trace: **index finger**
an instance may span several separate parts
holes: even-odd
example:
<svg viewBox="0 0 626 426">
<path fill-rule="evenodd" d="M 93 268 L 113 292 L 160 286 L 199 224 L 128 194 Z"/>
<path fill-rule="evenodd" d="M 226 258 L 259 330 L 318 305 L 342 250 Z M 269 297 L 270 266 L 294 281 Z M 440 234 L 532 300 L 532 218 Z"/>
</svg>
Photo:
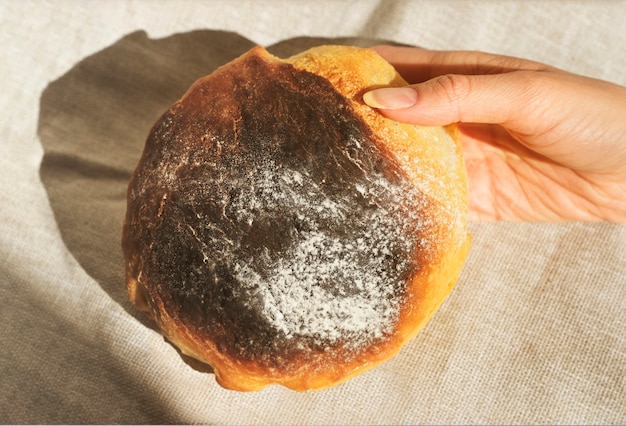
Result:
<svg viewBox="0 0 626 426">
<path fill-rule="evenodd" d="M 454 74 L 475 75 L 489 75 L 522 70 L 543 71 L 551 68 L 541 63 L 509 56 L 492 54 L 478 51 L 446 51 L 432 50 L 415 47 L 404 47 L 385 45 L 373 46 L 376 52 L 396 68 L 400 75 L 411 84 L 423 82 L 442 75 Z"/>
</svg>

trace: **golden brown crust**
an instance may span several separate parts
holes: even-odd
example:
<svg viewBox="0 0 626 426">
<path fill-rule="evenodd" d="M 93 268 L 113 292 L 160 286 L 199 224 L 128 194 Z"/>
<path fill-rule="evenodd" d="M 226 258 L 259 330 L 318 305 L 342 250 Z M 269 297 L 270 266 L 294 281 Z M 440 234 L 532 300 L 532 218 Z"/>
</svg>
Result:
<svg viewBox="0 0 626 426">
<path fill-rule="evenodd" d="M 127 265 L 127 288 L 133 304 L 153 317 L 168 338 L 185 354 L 211 365 L 220 384 L 226 388 L 245 391 L 257 390 L 275 382 L 299 391 L 326 388 L 340 383 L 377 365 L 393 356 L 417 333 L 447 296 L 457 279 L 469 250 L 470 240 L 466 226 L 467 204 L 467 185 L 461 150 L 455 128 L 421 128 L 388 120 L 364 104 L 361 99 L 363 92 L 372 87 L 401 85 L 406 84 L 392 67 L 370 49 L 323 45 L 286 60 L 280 60 L 258 47 L 194 84 L 183 98 L 156 125 L 137 170 L 129 186 L 129 205 L 124 230 L 123 244 Z M 402 301 L 391 331 L 387 328 L 368 340 L 371 344 L 357 344 L 346 340 L 325 338 L 323 349 L 318 349 L 306 339 L 284 338 L 263 357 L 254 355 L 254 349 L 241 349 L 241 344 L 229 340 L 230 333 L 246 335 L 235 321 L 218 323 L 204 311 L 192 315 L 180 306 L 193 288 L 185 287 L 185 296 L 171 296 L 178 291 L 177 282 L 165 279 L 149 266 L 148 247 L 152 250 L 149 229 L 159 227 L 167 218 L 177 192 L 163 183 L 164 177 L 146 177 L 155 170 L 164 170 L 169 156 L 155 156 L 155 152 L 171 149 L 196 151 L 210 136 L 208 132 L 201 143 L 198 137 L 209 122 L 197 117 L 208 108 L 208 103 L 222 102 L 212 115 L 221 115 L 211 123 L 211 127 L 231 126 L 229 131 L 236 136 L 234 146 L 245 146 L 243 139 L 237 141 L 241 127 L 233 117 L 243 117 L 238 105 L 244 101 L 218 97 L 212 91 L 216 86 L 227 87 L 252 71 L 266 73 L 262 77 L 283 76 L 289 81 L 307 81 L 321 103 L 341 105 L 342 120 L 355 116 L 350 125 L 373 141 L 374 169 L 381 166 L 392 183 L 400 178 L 409 182 L 417 195 L 396 196 L 412 206 L 403 206 L 402 217 L 393 220 L 416 234 L 411 246 L 414 267 L 403 267 L 410 273 L 398 296 Z M 171 172 L 189 179 L 198 173 L 188 160 Z M 227 161 L 226 146 L 218 142 L 209 159 Z M 342 100 L 324 87 L 323 81 L 329 82 Z M 290 342 L 307 346 L 307 350 L 290 348 Z M 216 328 L 225 327 L 221 335 L 216 330 L 202 331 L 212 326 Z M 198 230 L 190 226 L 192 236 L 199 241 Z M 290 119 L 286 113 L 274 112 L 280 119 Z M 148 191 L 146 187 L 158 180 L 158 184 Z M 197 303 L 212 303 L 210 298 Z M 164 249 L 160 242 L 155 250 Z M 180 221 L 173 229 L 182 228 Z M 357 188 L 360 183 L 348 182 Z M 288 71 L 291 65 L 297 72 Z"/>
</svg>

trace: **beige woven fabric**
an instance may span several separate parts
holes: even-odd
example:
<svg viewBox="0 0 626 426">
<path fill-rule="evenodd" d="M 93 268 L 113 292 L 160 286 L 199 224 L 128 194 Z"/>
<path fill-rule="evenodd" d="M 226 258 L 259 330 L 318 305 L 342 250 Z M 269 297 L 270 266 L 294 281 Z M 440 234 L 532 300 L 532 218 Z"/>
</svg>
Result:
<svg viewBox="0 0 626 426">
<path fill-rule="evenodd" d="M 331 390 L 300 394 L 275 386 L 258 393 L 237 393 L 219 388 L 212 375 L 193 370 L 126 299 L 119 241 L 125 205 L 125 187 L 151 124 L 195 79 L 258 43 L 283 56 L 321 41 L 368 45 L 378 39 L 442 49 L 479 49 L 529 58 L 626 85 L 626 2 L 592 2 L 426 1 L 193 1 L 0 2 L 0 112 L 0 194 L 0 416 L 1 423 L 189 423 L 260 424 L 625 424 L 626 416 L 626 226 L 582 223 L 552 224 L 471 223 L 474 245 L 458 285 L 422 333 L 389 362 Z"/>
</svg>

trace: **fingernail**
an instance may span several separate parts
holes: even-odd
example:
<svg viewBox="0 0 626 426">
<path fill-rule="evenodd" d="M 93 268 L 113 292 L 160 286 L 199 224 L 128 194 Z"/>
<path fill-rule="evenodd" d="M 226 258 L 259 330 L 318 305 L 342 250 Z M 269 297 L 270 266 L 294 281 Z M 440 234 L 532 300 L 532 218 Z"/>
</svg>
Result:
<svg viewBox="0 0 626 426">
<path fill-rule="evenodd" d="M 370 106 L 374 108 L 385 109 L 401 109 L 413 106 L 417 101 L 417 92 L 413 89 L 409 87 L 395 87 L 393 88 L 385 88 L 377 89 L 367 92 L 363 95 L 363 101 Z"/>
</svg>

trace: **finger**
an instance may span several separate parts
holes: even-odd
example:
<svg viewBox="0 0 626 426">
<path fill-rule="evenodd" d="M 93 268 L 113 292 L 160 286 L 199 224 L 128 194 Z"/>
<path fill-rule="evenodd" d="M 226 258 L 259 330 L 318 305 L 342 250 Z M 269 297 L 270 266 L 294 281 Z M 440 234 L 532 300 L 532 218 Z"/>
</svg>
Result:
<svg viewBox="0 0 626 426">
<path fill-rule="evenodd" d="M 498 124 L 520 143 L 555 162 L 575 170 L 604 176 L 608 173 L 622 179 L 626 174 L 626 150 L 624 142 L 623 113 L 626 109 L 626 88 L 609 83 L 557 71 L 553 72 L 516 71 L 509 73 L 493 75 L 448 75 L 437 77 L 426 82 L 405 87 L 377 89 L 364 94 L 363 99 L 369 105 L 379 109 L 380 113 L 394 120 L 425 126 L 439 126 L 455 123 Z M 415 92 L 412 97 L 406 93 L 410 90 Z"/>
<path fill-rule="evenodd" d="M 372 47 L 377 53 L 394 66 L 401 76 L 410 83 L 417 83 L 426 81 L 438 76 L 447 74 L 484 75 L 503 73 L 519 70 L 545 70 L 551 68 L 543 64 L 536 62 L 502 55 L 498 55 L 475 51 L 441 51 L 410 47 L 381 45 Z"/>
<path fill-rule="evenodd" d="M 445 125 L 457 122 L 499 124 L 520 131 L 526 131 L 524 122 L 531 122 L 541 106 L 542 101 L 539 95 L 538 73 L 518 72 L 493 75 L 474 75 L 452 74 L 437 77 L 420 84 L 405 87 L 376 89 L 366 93 L 363 98 L 365 103 L 380 110 L 382 114 L 395 120 L 420 125 Z"/>
</svg>

